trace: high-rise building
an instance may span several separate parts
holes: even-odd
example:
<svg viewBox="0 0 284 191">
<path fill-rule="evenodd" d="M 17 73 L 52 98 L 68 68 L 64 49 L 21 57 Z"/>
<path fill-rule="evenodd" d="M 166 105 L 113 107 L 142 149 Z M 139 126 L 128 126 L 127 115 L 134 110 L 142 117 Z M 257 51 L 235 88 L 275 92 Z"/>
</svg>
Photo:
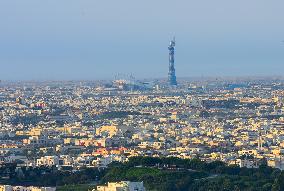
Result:
<svg viewBox="0 0 284 191">
<path fill-rule="evenodd" d="M 175 63 L 174 53 L 175 55 L 175 38 L 172 38 L 174 39 L 170 41 L 170 44 L 168 48 L 169 50 L 169 64 L 168 81 L 169 85 L 175 85 L 173 86 L 177 85 L 175 70 L 174 61 Z"/>
</svg>

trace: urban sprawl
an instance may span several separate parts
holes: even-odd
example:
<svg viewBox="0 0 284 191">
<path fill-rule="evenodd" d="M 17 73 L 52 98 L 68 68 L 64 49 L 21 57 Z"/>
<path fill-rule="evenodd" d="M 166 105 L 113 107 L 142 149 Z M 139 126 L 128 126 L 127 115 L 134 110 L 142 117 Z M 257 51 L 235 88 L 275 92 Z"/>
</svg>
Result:
<svg viewBox="0 0 284 191">
<path fill-rule="evenodd" d="M 283 170 L 284 164 L 283 156 L 284 152 L 284 82 L 276 79 L 255 79 L 215 79 L 181 80 L 178 86 L 169 88 L 163 80 L 147 83 L 143 82 L 133 83 L 127 80 L 101 81 L 91 82 L 87 81 L 79 82 L 1 82 L 0 87 L 0 165 L 2 169 L 9 165 L 15 165 L 15 172 L 0 170 L 1 182 L 9 178 L 11 173 L 15 173 L 20 176 L 23 168 L 52 167 L 59 171 L 79 171 L 86 168 L 107 169 L 109 165 L 115 162 L 125 163 L 132 157 L 142 156 L 146 157 L 192 159 L 197 158 L 204 162 L 221 161 L 229 165 L 235 165 L 248 168 L 257 168 L 265 161 L 268 166 Z M 126 181 L 108 184 L 129 185 L 133 184 L 143 190 L 143 183 Z M 2 190 L 21 190 L 15 187 L 2 184 Z M 37 188 L 25 187 L 26 190 L 55 190 L 55 188 Z M 98 190 L 107 190 L 106 186 L 97 186 Z"/>
</svg>

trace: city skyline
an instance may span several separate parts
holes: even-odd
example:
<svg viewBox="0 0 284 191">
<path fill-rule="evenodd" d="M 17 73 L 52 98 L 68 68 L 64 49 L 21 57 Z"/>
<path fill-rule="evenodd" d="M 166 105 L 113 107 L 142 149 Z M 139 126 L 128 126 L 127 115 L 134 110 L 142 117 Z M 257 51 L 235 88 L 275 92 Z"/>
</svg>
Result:
<svg viewBox="0 0 284 191">
<path fill-rule="evenodd" d="M 213 2 L 207 1 L 203 2 L 185 1 L 154 1 L 132 2 L 128 0 L 120 2 L 70 1 L 52 1 L 40 3 L 34 0 L 23 1 L 4 1 L 0 3 L 0 19 L 2 26 L 0 33 L 0 68 L 0 80 L 84 80 L 113 79 L 116 73 L 131 73 L 137 78 L 166 78 L 168 71 L 168 59 L 166 47 L 170 38 L 175 35 L 179 45 L 176 52 L 177 62 L 176 74 L 178 78 L 185 77 L 218 76 L 267 76 L 282 75 L 284 68 L 283 62 L 284 44 L 284 28 L 281 24 L 284 20 L 284 14 L 282 10 L 284 3 L 280 1 L 268 2 L 255 0 L 248 2 L 243 0 L 236 2 L 228 2 L 221 0 Z"/>
<path fill-rule="evenodd" d="M 30 0 L 5 0 L 0 2 L 0 191 L 24 190 L 29 191 L 112 191 L 116 190 L 139 191 L 284 191 L 284 19 L 284 0 L 241 0 L 237 1 L 219 0 L 176 0 L 146 0 L 142 1 L 124 0 L 117 1 L 113 0 L 98 1 L 94 0 L 50 0 L 46 1 Z"/>
</svg>

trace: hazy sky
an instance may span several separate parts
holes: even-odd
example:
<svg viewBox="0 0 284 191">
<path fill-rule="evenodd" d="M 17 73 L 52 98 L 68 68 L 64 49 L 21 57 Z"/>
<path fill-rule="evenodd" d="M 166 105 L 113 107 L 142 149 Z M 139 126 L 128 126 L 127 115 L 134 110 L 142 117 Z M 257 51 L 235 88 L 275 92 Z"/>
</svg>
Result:
<svg viewBox="0 0 284 191">
<path fill-rule="evenodd" d="M 284 75 L 284 8 L 284 0 L 139 0 L 15 0 L 0 0 L 0 79 L 5 80 L 94 79 L 113 78 L 116 73 L 131 73 L 138 78 L 151 77 L 166 77 L 168 68 L 168 43 L 172 36 L 176 35 L 176 71 L 178 77 L 201 76 Z"/>
</svg>

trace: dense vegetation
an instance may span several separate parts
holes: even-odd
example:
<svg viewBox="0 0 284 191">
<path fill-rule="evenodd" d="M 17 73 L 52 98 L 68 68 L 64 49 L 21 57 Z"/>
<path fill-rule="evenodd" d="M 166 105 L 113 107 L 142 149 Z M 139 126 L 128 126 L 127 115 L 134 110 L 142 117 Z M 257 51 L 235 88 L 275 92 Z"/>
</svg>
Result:
<svg viewBox="0 0 284 191">
<path fill-rule="evenodd" d="M 78 184 L 76 185 L 72 185 L 58 186 L 56 190 L 57 191 L 86 191 L 91 190 L 95 187 L 93 186 L 84 184 L 82 185 Z"/>
<path fill-rule="evenodd" d="M 0 167 L 0 178 L 1 176 L 0 182 L 1 184 L 22 185 L 46 186 L 58 186 L 62 185 L 81 184 L 85 184 L 94 181 L 98 180 L 99 178 L 103 176 L 104 172 L 94 168 L 89 168 L 83 169 L 79 171 L 60 171 L 56 169 L 58 168 L 52 167 L 43 167 L 45 166 L 35 168 L 29 167 L 16 168 L 16 165 L 8 165 Z"/>
<path fill-rule="evenodd" d="M 143 157 L 133 157 L 126 163 L 112 163 L 108 169 L 101 171 L 97 169 L 88 168 L 73 172 L 67 171 L 59 171 L 54 168 L 41 167 L 39 168 L 23 168 L 15 170 L 15 165 L 5 166 L 0 168 L 1 183 L 25 185 L 54 186 L 59 186 L 59 191 L 70 190 L 87 190 L 91 187 L 87 184 L 99 182 L 100 183 L 105 183 L 109 181 L 119 181 L 123 180 L 138 181 L 143 181 L 147 190 L 156 191 L 166 191 L 170 190 L 183 191 L 268 191 L 280 191 L 284 190 L 284 173 L 279 170 L 268 167 L 264 165 L 257 169 L 240 168 L 236 166 L 228 166 L 219 161 L 208 163 L 203 162 L 198 159 L 160 158 Z"/>
<path fill-rule="evenodd" d="M 102 181 L 115 180 L 120 180 L 125 179 L 135 181 L 143 181 L 148 190 L 161 190 L 200 191 L 217 191 L 221 190 L 228 191 L 236 190 L 253 191 L 266 191 L 270 190 L 275 191 L 284 190 L 284 173 L 277 169 L 270 168 L 265 165 L 260 166 L 260 168 L 256 169 L 239 168 L 238 166 L 228 166 L 219 161 L 208 163 L 203 162 L 197 159 L 188 160 L 176 158 L 162 158 L 140 157 L 133 158 L 127 163 L 120 166 L 115 166 L 120 170 L 114 169 L 115 165 L 109 170 L 103 178 Z M 148 168 L 142 176 L 141 171 L 137 166 L 151 167 L 152 168 L 159 169 L 159 172 L 152 173 Z M 167 177 L 167 173 L 173 174 L 168 181 Z M 133 167 L 136 172 L 137 177 L 133 175 Z M 121 177 L 117 177 L 116 172 L 118 172 Z M 127 175 L 132 172 L 131 176 Z M 156 180 L 160 180 L 157 183 Z"/>
</svg>

